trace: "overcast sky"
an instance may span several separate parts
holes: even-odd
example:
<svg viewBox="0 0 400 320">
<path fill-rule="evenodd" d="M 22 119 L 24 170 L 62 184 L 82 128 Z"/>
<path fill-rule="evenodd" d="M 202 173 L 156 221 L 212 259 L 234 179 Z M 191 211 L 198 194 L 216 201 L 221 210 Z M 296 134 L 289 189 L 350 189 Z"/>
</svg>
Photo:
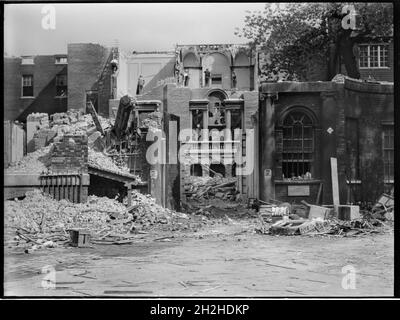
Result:
<svg viewBox="0 0 400 320">
<path fill-rule="evenodd" d="M 234 35 L 235 27 L 243 26 L 246 10 L 263 10 L 265 5 L 261 3 L 162 3 L 120 4 L 84 4 L 52 4 L 55 8 L 55 30 L 46 30 L 42 28 L 42 20 L 45 15 L 40 12 L 45 4 L 5 4 L 4 50 L 7 54 L 16 56 L 27 55 L 67 53 L 67 44 L 92 42 L 110 46 L 117 40 L 122 50 L 131 51 L 173 50 L 175 44 L 216 43 L 243 43 L 247 41 Z"/>
</svg>

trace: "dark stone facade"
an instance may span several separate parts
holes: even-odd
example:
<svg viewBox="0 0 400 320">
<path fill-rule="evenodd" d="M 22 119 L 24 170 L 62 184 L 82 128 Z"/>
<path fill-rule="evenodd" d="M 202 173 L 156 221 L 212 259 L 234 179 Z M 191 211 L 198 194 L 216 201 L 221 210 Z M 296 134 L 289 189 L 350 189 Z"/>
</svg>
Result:
<svg viewBox="0 0 400 320">
<path fill-rule="evenodd" d="M 266 107 L 269 99 L 274 109 L 274 117 L 275 129 L 272 137 L 261 134 L 261 142 L 271 138 L 275 144 L 274 150 L 266 149 L 267 144 L 260 144 L 260 155 L 266 157 L 271 157 L 272 168 L 268 168 L 261 162 L 260 173 L 267 169 L 272 169 L 272 186 L 273 192 L 271 196 L 281 201 L 298 202 L 303 199 L 315 203 L 319 188 L 319 183 L 323 183 L 321 202 L 325 204 L 332 204 L 332 191 L 330 157 L 337 158 L 340 196 L 341 203 L 360 201 L 375 201 L 379 195 L 393 186 L 393 181 L 384 181 L 383 146 L 383 125 L 393 125 L 394 117 L 393 84 L 372 84 L 360 81 L 346 79 L 344 84 L 328 82 L 302 83 L 264 83 L 260 89 L 262 98 L 260 106 L 261 115 Z M 310 171 L 311 175 L 311 180 L 291 180 L 282 177 L 283 150 L 282 123 L 291 110 L 297 110 L 310 115 L 313 119 L 313 138 L 314 148 Z M 309 185 L 309 195 L 297 196 L 288 194 L 288 188 L 292 185 Z M 261 117 L 260 126 L 262 127 L 266 118 Z M 265 187 L 261 184 L 260 197 Z M 268 96 L 273 93 L 275 100 Z"/>
</svg>

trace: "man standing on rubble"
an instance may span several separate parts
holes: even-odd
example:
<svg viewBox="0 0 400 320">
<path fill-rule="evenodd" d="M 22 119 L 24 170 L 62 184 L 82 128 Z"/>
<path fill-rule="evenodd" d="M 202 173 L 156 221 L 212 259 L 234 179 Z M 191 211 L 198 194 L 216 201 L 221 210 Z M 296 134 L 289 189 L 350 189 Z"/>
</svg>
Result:
<svg viewBox="0 0 400 320">
<path fill-rule="evenodd" d="M 143 79 L 142 75 L 140 75 L 138 81 L 137 87 L 136 94 L 137 95 L 141 94 L 145 83 L 144 77 Z"/>
<path fill-rule="evenodd" d="M 211 76 L 210 72 L 208 68 L 207 67 L 204 73 L 205 75 L 205 86 L 208 87 L 209 85 L 210 76 Z"/>
<path fill-rule="evenodd" d="M 188 86 L 189 78 L 188 70 L 186 68 L 184 71 L 183 77 L 184 75 L 184 86 L 186 87 Z"/>
</svg>

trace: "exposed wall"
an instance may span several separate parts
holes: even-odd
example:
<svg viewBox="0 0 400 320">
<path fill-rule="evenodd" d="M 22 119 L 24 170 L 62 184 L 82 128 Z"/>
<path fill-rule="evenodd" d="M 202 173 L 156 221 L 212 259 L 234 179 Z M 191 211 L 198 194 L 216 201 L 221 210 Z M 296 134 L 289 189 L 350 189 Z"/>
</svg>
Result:
<svg viewBox="0 0 400 320">
<path fill-rule="evenodd" d="M 91 90 L 99 90 L 98 113 L 101 115 L 108 115 L 109 102 L 111 91 L 111 87 L 110 79 L 111 69 L 107 64 L 111 57 L 111 49 L 102 46 L 98 44 L 68 44 L 68 109 L 77 109 L 86 110 L 86 91 Z M 98 81 L 104 72 L 109 74 L 103 77 L 103 82 L 99 85 Z"/>
<path fill-rule="evenodd" d="M 145 81 L 144 93 L 151 89 L 155 86 L 157 86 L 157 81 L 173 75 L 173 69 L 171 74 L 171 69 L 173 65 L 170 60 L 175 58 L 175 54 L 166 52 L 167 53 L 138 53 L 127 56 L 128 78 L 128 85 L 127 90 L 129 95 L 135 96 L 136 92 L 138 79 L 141 74 Z M 153 82 L 153 78 L 155 78 Z"/>
<path fill-rule="evenodd" d="M 233 68 L 237 78 L 237 83 L 236 87 L 241 89 L 242 90 L 251 90 L 251 78 L 250 74 L 251 72 L 251 68 L 250 59 L 243 53 L 239 53 L 235 58 Z"/>
<path fill-rule="evenodd" d="M 378 196 L 384 191 L 388 192 L 393 185 L 393 183 L 384 184 L 383 158 L 382 154 L 383 146 L 383 125 L 388 124 L 394 125 L 394 106 L 393 85 L 387 85 L 369 84 L 347 80 L 345 84 L 344 96 L 345 110 L 345 116 L 354 119 L 358 124 L 358 138 L 359 168 L 360 176 L 352 179 L 360 180 L 361 183 L 352 185 L 352 198 L 357 201 L 375 201 Z M 348 130 L 347 135 L 356 135 L 356 132 Z M 356 145 L 354 149 L 358 149 Z"/>
<path fill-rule="evenodd" d="M 155 76 L 148 81 L 143 90 L 145 93 L 160 85 L 163 81 L 171 81 L 174 76 L 174 74 L 175 58 L 171 58 L 159 71 Z"/>
<path fill-rule="evenodd" d="M 45 112 L 51 114 L 59 112 L 65 112 L 67 109 L 67 98 L 56 97 L 56 86 L 55 79 L 57 74 L 67 74 L 67 65 L 55 64 L 55 55 L 48 55 L 44 56 L 34 56 L 34 65 L 21 65 L 21 58 L 4 58 L 4 120 L 13 120 L 26 121 L 27 115 L 33 112 Z M 22 75 L 33 75 L 33 89 L 34 97 L 22 97 Z"/>
<path fill-rule="evenodd" d="M 227 89 L 231 89 L 231 77 L 230 62 L 227 56 L 221 53 L 212 53 L 204 57 L 202 61 L 202 67 L 204 71 L 208 68 L 211 73 L 211 78 L 214 74 L 218 74 L 222 76 L 222 83 L 219 85 L 214 83 L 210 79 L 212 87 Z"/>
<path fill-rule="evenodd" d="M 117 78 L 117 98 L 119 99 L 125 95 L 128 94 L 128 70 L 127 57 L 124 53 L 120 52 L 119 57 L 119 68 Z"/>
</svg>

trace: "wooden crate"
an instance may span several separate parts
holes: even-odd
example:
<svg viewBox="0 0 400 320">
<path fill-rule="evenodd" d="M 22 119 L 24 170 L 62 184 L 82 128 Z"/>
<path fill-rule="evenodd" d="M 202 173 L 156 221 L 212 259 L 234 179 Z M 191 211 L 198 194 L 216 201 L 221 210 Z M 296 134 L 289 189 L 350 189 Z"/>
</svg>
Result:
<svg viewBox="0 0 400 320">
<path fill-rule="evenodd" d="M 71 241 L 70 244 L 75 247 L 89 247 L 90 245 L 90 232 L 87 230 L 76 228 L 74 229 L 69 229 L 70 237 Z"/>
</svg>

